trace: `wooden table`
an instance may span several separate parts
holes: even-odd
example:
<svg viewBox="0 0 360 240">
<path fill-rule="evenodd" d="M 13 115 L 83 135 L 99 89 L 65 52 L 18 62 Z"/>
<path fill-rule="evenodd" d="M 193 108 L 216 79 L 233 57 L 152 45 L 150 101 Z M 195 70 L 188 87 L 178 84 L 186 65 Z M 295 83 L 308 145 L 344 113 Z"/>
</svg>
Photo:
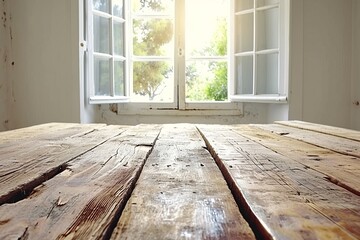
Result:
<svg viewBox="0 0 360 240">
<path fill-rule="evenodd" d="M 98 124 L 83 125 L 77 124 L 53 123 L 0 133 L 0 239 L 256 239 L 360 239 L 360 132 L 297 121 L 289 121 L 263 125 L 202 125 L 184 124 L 162 125 L 114 126 Z"/>
</svg>

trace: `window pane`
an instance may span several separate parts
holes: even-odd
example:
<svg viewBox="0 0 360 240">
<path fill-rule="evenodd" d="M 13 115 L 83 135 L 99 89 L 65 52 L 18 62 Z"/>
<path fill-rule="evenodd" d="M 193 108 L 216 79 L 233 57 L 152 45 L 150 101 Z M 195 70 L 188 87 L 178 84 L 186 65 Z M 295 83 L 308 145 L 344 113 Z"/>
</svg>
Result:
<svg viewBox="0 0 360 240">
<path fill-rule="evenodd" d="M 134 55 L 139 56 L 172 56 L 174 51 L 173 40 L 173 21 L 168 19 L 135 19 L 133 22 L 133 50 Z"/>
<path fill-rule="evenodd" d="M 92 1 L 93 5 L 93 9 L 104 12 L 109 13 L 110 13 L 110 0 L 94 0 Z"/>
<path fill-rule="evenodd" d="M 279 9 L 277 8 L 273 8 L 267 10 L 259 11 L 257 15 L 257 44 L 258 50 L 270 49 L 274 49 L 278 48 L 279 26 L 278 21 L 279 23 Z"/>
<path fill-rule="evenodd" d="M 125 96 L 125 74 L 124 76 L 125 63 L 122 61 L 115 61 L 114 64 L 114 71 L 115 91 L 115 95 L 118 96 Z"/>
<path fill-rule="evenodd" d="M 253 13 L 249 13 L 251 14 L 245 14 L 236 16 L 235 23 L 235 37 L 236 41 L 235 46 L 235 51 L 238 53 L 242 52 L 253 51 L 253 45 L 254 33 L 253 35 L 254 28 L 254 24 Z"/>
<path fill-rule="evenodd" d="M 95 52 L 104 53 L 110 53 L 110 21 L 109 19 L 94 15 L 93 21 L 94 27 L 94 50 Z"/>
<path fill-rule="evenodd" d="M 207 60 L 199 60 L 197 61 L 187 61 L 186 64 L 186 101 L 222 101 L 227 100 L 227 62 L 222 62 Z"/>
<path fill-rule="evenodd" d="M 186 56 L 225 56 L 227 53 L 227 29 L 228 1 L 216 0 L 208 1 L 210 0 L 187 0 L 185 7 L 185 20 L 186 52 Z M 199 10 L 204 8 L 205 5 L 207 10 L 199 12 Z"/>
<path fill-rule="evenodd" d="M 257 94 L 277 94 L 278 92 L 278 54 L 276 53 L 274 54 L 262 54 L 257 56 Z"/>
<path fill-rule="evenodd" d="M 174 100 L 174 73 L 173 71 L 174 67 L 172 62 L 168 61 L 144 61 L 140 62 L 133 62 L 133 96 L 132 100 L 137 101 L 144 101 L 173 102 Z"/>
<path fill-rule="evenodd" d="M 124 23 L 116 22 L 114 22 L 114 43 L 114 51 L 115 55 L 124 56 Z"/>
<path fill-rule="evenodd" d="M 123 10 L 124 5 L 123 0 L 112 0 L 113 4 L 113 15 L 121 18 L 124 18 L 124 14 Z"/>
<path fill-rule="evenodd" d="M 110 83 L 110 62 L 108 59 L 104 59 L 96 58 L 95 56 L 94 63 L 94 71 L 95 91 L 95 95 L 106 96 L 110 96 L 110 88 L 111 90 Z"/>
<path fill-rule="evenodd" d="M 257 7 L 267 6 L 277 4 L 279 3 L 279 0 L 257 0 Z"/>
<path fill-rule="evenodd" d="M 245 10 L 251 9 L 254 8 L 254 0 L 237 0 L 239 1 L 235 1 L 235 11 L 238 12 Z"/>
<path fill-rule="evenodd" d="M 132 3 L 132 11 L 138 13 L 165 13 L 170 14 L 172 15 L 174 11 L 174 0 L 155 0 L 157 1 L 151 0 L 133 0 Z"/>
<path fill-rule="evenodd" d="M 235 68 L 236 66 L 236 78 L 237 76 L 236 83 L 236 94 L 253 94 L 253 56 L 242 56 L 240 57 L 236 57 Z"/>
</svg>

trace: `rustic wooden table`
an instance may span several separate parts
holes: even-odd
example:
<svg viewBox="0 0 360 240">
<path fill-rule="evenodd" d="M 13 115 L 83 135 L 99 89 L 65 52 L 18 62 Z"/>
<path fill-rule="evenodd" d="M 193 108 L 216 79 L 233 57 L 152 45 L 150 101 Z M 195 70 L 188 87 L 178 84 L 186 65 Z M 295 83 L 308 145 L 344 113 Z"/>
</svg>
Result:
<svg viewBox="0 0 360 240">
<path fill-rule="evenodd" d="M 114 126 L 98 124 L 83 125 L 77 124 L 53 123 L 0 133 L 0 239 L 184 239 L 360 239 L 360 132 L 297 121 L 289 121 L 263 125 L 200 125 L 184 124 L 162 125 Z"/>
</svg>

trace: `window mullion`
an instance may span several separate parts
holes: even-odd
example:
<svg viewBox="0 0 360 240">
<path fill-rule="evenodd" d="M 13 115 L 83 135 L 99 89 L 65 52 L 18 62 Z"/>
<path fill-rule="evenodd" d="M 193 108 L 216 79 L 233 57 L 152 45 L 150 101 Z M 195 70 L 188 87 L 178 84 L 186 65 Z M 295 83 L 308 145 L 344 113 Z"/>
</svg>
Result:
<svg viewBox="0 0 360 240">
<path fill-rule="evenodd" d="M 281 68 L 281 54 L 279 53 L 283 52 L 282 50 L 280 51 L 282 45 L 281 42 L 281 31 L 282 33 L 281 26 L 281 18 L 282 14 L 281 13 L 282 8 L 281 5 L 282 5 L 279 1 L 277 8 L 278 6 L 279 11 L 278 18 L 279 27 L 278 25 L 278 51 L 279 49 L 278 58 L 278 93 L 281 94 L 283 93 L 281 89 L 282 84 L 283 86 L 281 79 L 282 79 L 281 76 L 282 73 Z"/>
<path fill-rule="evenodd" d="M 134 59 L 133 52 L 133 15 L 131 5 L 131 0 L 125 0 L 127 4 L 126 3 L 126 7 L 127 27 L 126 35 L 127 51 L 127 62 L 128 62 L 127 66 L 128 74 L 126 80 L 127 78 L 127 93 L 131 100 L 131 98 L 133 94 L 133 80 L 132 82 L 133 76 L 133 57 Z"/>
<path fill-rule="evenodd" d="M 229 63 L 228 76 L 227 74 L 228 80 L 228 99 L 232 100 L 231 99 L 232 96 L 235 95 L 235 89 L 236 83 L 235 85 L 236 80 L 235 67 L 235 58 L 236 60 L 235 53 L 235 4 L 235 0 L 231 0 L 230 3 L 229 14 L 228 29 L 229 29 L 227 37 L 228 37 L 228 51 Z"/>
<path fill-rule="evenodd" d="M 110 42 L 111 40 L 110 49 L 111 56 L 110 63 L 110 75 L 111 73 L 110 80 L 111 81 L 110 88 L 110 92 L 111 96 L 115 96 L 115 85 L 114 66 L 114 60 L 115 62 L 114 56 L 115 52 L 114 51 L 114 25 L 113 0 L 110 0 L 110 10 L 111 16 L 110 21 L 111 19 L 110 32 Z"/>
<path fill-rule="evenodd" d="M 87 71 L 88 77 L 90 80 L 88 86 L 89 95 L 90 97 L 95 95 L 95 91 L 94 72 L 94 45 L 93 34 L 94 36 L 93 29 L 93 19 L 94 17 L 93 12 L 93 8 L 91 3 L 87 2 L 87 16 L 88 14 L 87 21 L 87 42 L 88 60 L 88 64 Z"/>
<path fill-rule="evenodd" d="M 257 28 L 257 8 L 256 10 L 257 4 L 257 0 L 254 0 L 253 17 L 253 95 L 256 95 L 257 93 L 257 40 L 256 36 Z"/>
<path fill-rule="evenodd" d="M 185 58 L 186 60 L 185 51 L 185 0 L 175 0 L 175 42 L 174 46 L 175 76 L 176 76 L 175 83 L 176 88 L 175 89 L 175 98 L 177 102 L 177 108 L 183 110 L 186 108 L 185 99 L 185 84 L 186 80 L 185 71 Z"/>
</svg>

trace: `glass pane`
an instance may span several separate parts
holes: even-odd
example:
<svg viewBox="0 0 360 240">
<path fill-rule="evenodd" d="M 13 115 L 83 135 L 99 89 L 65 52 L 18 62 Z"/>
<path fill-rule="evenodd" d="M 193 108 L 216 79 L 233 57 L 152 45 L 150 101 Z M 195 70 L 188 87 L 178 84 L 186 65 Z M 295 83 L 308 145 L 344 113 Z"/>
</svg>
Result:
<svg viewBox="0 0 360 240">
<path fill-rule="evenodd" d="M 227 62 L 222 62 L 206 60 L 199 60 L 197 61 L 187 61 L 186 64 L 186 90 L 185 88 L 186 101 L 222 101 L 227 100 Z"/>
<path fill-rule="evenodd" d="M 236 16 L 235 23 L 235 37 L 236 41 L 235 46 L 235 51 L 238 53 L 242 52 L 253 51 L 254 28 L 254 24 L 253 13 L 249 13 L 251 14 L 245 14 Z"/>
<path fill-rule="evenodd" d="M 173 15 L 174 11 L 174 0 L 155 0 L 157 1 L 151 0 L 133 0 L 132 3 L 132 10 L 133 12 L 142 13 L 166 13 L 172 15 Z"/>
<path fill-rule="evenodd" d="M 279 9 L 277 8 L 273 8 L 271 9 L 266 10 L 262 11 L 259 11 L 257 15 L 257 27 L 256 25 L 257 31 L 257 50 L 271 49 L 275 49 L 278 48 L 279 26 Z"/>
<path fill-rule="evenodd" d="M 93 21 L 94 27 L 94 50 L 95 52 L 104 53 L 110 53 L 110 21 L 109 19 L 94 15 Z"/>
<path fill-rule="evenodd" d="M 237 0 L 239 1 L 235 1 L 235 11 L 238 12 L 245 10 L 251 9 L 254 8 L 254 0 Z"/>
<path fill-rule="evenodd" d="M 137 101 L 145 101 L 170 102 L 174 102 L 174 67 L 172 62 L 168 61 L 146 61 L 141 62 L 133 62 L 133 96 L 132 100 Z"/>
<path fill-rule="evenodd" d="M 186 33 L 185 31 L 186 41 L 186 56 L 225 56 L 227 53 L 227 29 L 228 1 L 216 0 L 208 1 L 210 0 L 187 0 L 185 7 L 185 18 L 186 20 L 185 25 Z M 198 11 L 206 6 L 206 11 Z"/>
<path fill-rule="evenodd" d="M 108 13 L 110 13 L 110 0 L 94 0 L 92 1 L 93 5 L 93 9 L 96 10 Z"/>
<path fill-rule="evenodd" d="M 133 47 L 134 55 L 139 56 L 172 56 L 174 51 L 173 40 L 173 22 L 168 19 L 138 19 L 133 21 L 133 29 L 134 33 L 133 38 Z"/>
<path fill-rule="evenodd" d="M 94 73 L 95 91 L 95 95 L 106 96 L 110 96 L 110 91 L 111 87 L 110 82 L 110 61 L 107 59 L 102 59 L 94 57 Z"/>
<path fill-rule="evenodd" d="M 123 9 L 124 11 L 124 5 L 123 0 L 112 0 L 113 4 L 113 15 L 121 18 L 124 18 L 124 14 Z"/>
<path fill-rule="evenodd" d="M 262 54 L 257 56 L 257 94 L 277 94 L 278 92 L 278 54 L 276 53 L 274 54 L 266 54 L 262 55 Z"/>
<path fill-rule="evenodd" d="M 236 94 L 253 94 L 253 56 L 242 56 L 240 57 L 236 57 L 236 63 L 235 61 L 236 71 Z"/>
<path fill-rule="evenodd" d="M 267 6 L 274 5 L 275 5 L 279 3 L 279 0 L 257 0 L 257 7 Z"/>
<path fill-rule="evenodd" d="M 124 23 L 116 22 L 114 22 L 114 52 L 115 54 L 120 56 L 124 56 Z"/>
<path fill-rule="evenodd" d="M 118 96 L 125 96 L 125 76 L 124 72 L 125 66 L 125 62 L 121 61 L 115 61 L 114 64 L 114 71 L 115 91 L 115 95 Z"/>
</svg>

